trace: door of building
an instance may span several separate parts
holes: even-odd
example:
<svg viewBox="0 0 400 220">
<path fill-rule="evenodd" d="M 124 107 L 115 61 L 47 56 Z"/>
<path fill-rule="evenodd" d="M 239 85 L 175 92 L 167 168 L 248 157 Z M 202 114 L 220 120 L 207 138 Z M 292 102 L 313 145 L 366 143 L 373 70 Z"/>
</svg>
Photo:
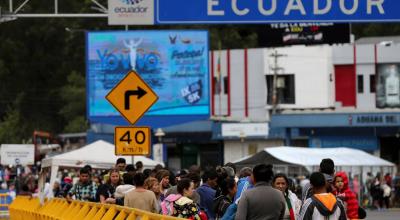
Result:
<svg viewBox="0 0 400 220">
<path fill-rule="evenodd" d="M 356 106 L 356 76 L 355 72 L 354 65 L 336 65 L 335 68 L 335 88 L 336 102 L 341 102 L 343 107 L 344 106 Z"/>
</svg>

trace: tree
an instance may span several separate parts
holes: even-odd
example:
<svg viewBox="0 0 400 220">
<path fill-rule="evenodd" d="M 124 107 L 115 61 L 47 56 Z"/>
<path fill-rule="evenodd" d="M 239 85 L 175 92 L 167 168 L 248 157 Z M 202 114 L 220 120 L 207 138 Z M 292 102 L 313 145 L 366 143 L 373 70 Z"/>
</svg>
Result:
<svg viewBox="0 0 400 220">
<path fill-rule="evenodd" d="M 20 112 L 17 108 L 13 107 L 9 107 L 3 120 L 0 121 L 0 143 L 17 144 L 21 143 L 23 139 L 28 139 L 30 134 L 31 136 L 32 134 L 31 132 L 29 135 L 29 129 L 27 129 L 26 123 L 25 123 L 20 114 Z"/>
<path fill-rule="evenodd" d="M 383 36 L 387 36 L 400 35 L 400 24 L 396 23 L 370 23 L 366 24 L 353 24 L 352 27 L 352 32 L 355 36 L 357 39 L 362 37 Z"/>
<path fill-rule="evenodd" d="M 85 95 L 86 97 L 85 88 L 85 78 L 81 75 L 76 72 L 77 71 L 72 71 L 70 75 L 69 75 L 67 79 L 67 83 L 60 90 L 60 95 L 65 104 L 60 111 L 60 115 L 64 118 L 66 122 L 66 126 L 63 128 L 64 132 L 84 132 L 88 129 L 88 124 L 85 118 L 85 110 L 86 102 Z"/>
</svg>

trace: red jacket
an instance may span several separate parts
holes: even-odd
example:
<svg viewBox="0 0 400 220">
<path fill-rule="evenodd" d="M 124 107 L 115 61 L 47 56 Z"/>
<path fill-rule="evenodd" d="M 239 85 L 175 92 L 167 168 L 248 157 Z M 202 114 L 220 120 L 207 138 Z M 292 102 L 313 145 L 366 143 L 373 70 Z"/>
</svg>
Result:
<svg viewBox="0 0 400 220">
<path fill-rule="evenodd" d="M 336 177 L 340 177 L 343 179 L 344 185 L 343 189 L 339 191 L 339 189 L 336 189 L 335 193 L 337 197 L 341 199 L 342 201 L 346 203 L 347 211 L 347 217 L 350 219 L 358 219 L 358 210 L 359 206 L 358 201 L 356 197 L 356 194 L 351 191 L 349 187 L 349 183 L 348 178 L 345 172 L 339 172 L 337 173 L 336 173 L 334 181 L 336 180 Z"/>
</svg>

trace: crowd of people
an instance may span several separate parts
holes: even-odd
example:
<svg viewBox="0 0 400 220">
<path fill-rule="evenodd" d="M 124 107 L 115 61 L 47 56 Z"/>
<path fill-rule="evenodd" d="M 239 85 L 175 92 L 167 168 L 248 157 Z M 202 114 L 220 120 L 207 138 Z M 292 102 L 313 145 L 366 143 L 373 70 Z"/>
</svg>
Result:
<svg viewBox="0 0 400 220">
<path fill-rule="evenodd" d="M 353 191 L 355 183 L 349 179 L 345 172 L 336 172 L 334 162 L 330 159 L 321 160 L 319 172 L 312 173 L 309 178 L 298 181 L 281 173 L 274 174 L 272 165 L 260 164 L 253 168 L 247 167 L 237 170 L 234 164 L 229 163 L 217 168 L 208 167 L 203 170 L 194 165 L 187 170 L 181 170 L 175 174 L 159 165 L 152 169 L 145 169 L 140 161 L 135 164 L 127 164 L 124 158 L 118 158 L 114 168 L 105 172 L 92 169 L 90 165 L 81 168 L 77 174 L 77 182 L 72 178 L 71 173 L 65 172 L 59 180 L 51 188 L 48 182 L 44 191 L 47 196 L 65 198 L 69 201 L 78 200 L 120 205 L 165 215 L 198 220 L 213 219 L 217 220 L 272 219 L 303 220 L 319 220 L 329 219 L 333 220 L 358 219 L 363 219 L 366 214 L 358 199 L 358 191 Z M 379 174 L 373 178 L 371 174 L 365 183 L 371 196 L 371 204 L 380 209 L 384 205 L 389 206 L 387 187 L 399 187 L 400 181 L 396 182 L 387 175 L 383 178 Z M 22 184 L 22 190 L 17 194 L 24 195 L 32 195 L 31 185 Z M 389 190 L 389 197 L 397 191 Z"/>
</svg>

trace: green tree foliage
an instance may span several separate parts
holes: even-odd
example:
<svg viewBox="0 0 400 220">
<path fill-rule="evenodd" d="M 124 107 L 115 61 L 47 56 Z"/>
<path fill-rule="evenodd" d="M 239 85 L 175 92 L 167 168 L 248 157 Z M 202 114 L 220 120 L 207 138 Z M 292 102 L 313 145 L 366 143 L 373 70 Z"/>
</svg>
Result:
<svg viewBox="0 0 400 220">
<path fill-rule="evenodd" d="M 7 107 L 4 116 L 0 122 L 0 143 L 7 143 L 16 144 L 21 143 L 21 137 L 25 137 L 27 132 L 29 132 L 27 125 L 28 124 L 24 122 L 20 113 L 19 106 L 18 105 L 22 99 L 23 94 L 21 94 L 16 98 L 15 105 L 13 106 Z"/>
<path fill-rule="evenodd" d="M 400 24 L 398 23 L 370 23 L 366 24 L 353 24 L 352 27 L 352 33 L 355 35 L 356 39 L 363 37 L 382 36 L 387 36 L 400 35 Z"/>
<path fill-rule="evenodd" d="M 124 30 L 125 26 L 107 26 L 107 18 L 20 18 L 16 20 L 0 24 L 0 143 L 18 143 L 22 140 L 30 138 L 34 130 L 42 130 L 56 134 L 62 132 L 84 132 L 87 128 L 85 90 L 85 31 L 104 30 Z M 129 30 L 158 29 L 201 29 L 210 31 L 210 48 L 214 50 L 220 48 L 225 49 L 258 47 L 257 31 L 263 25 L 171 25 L 169 26 L 129 26 Z M 363 24 L 361 25 L 353 25 L 353 31 L 357 37 L 370 36 L 400 34 L 400 24 Z M 93 3 L 89 0 L 82 1 L 59 1 L 60 13 L 93 13 Z M 31 1 L 24 8 L 24 13 L 50 13 L 53 9 L 48 5 L 48 1 Z M 6 1 L 2 1 L 0 5 L 3 9 L 8 7 Z M 107 5 L 107 0 L 99 0 L 102 4 Z"/>
<path fill-rule="evenodd" d="M 72 71 L 68 77 L 67 82 L 60 90 L 60 94 L 61 98 L 65 103 L 65 105 L 61 107 L 60 114 L 66 121 L 66 125 L 64 128 L 64 132 L 80 132 L 84 131 L 88 128 L 87 123 L 85 117 L 85 108 L 86 104 L 85 94 L 86 96 L 85 87 L 85 78 L 81 75 L 74 71 Z"/>
<path fill-rule="evenodd" d="M 21 117 L 19 111 L 10 108 L 6 113 L 5 118 L 1 121 L 0 122 L 0 143 L 12 143 L 17 144 L 21 143 L 21 139 L 20 138 L 25 136 L 24 132 L 24 128 L 25 124 L 21 119 Z"/>
</svg>

